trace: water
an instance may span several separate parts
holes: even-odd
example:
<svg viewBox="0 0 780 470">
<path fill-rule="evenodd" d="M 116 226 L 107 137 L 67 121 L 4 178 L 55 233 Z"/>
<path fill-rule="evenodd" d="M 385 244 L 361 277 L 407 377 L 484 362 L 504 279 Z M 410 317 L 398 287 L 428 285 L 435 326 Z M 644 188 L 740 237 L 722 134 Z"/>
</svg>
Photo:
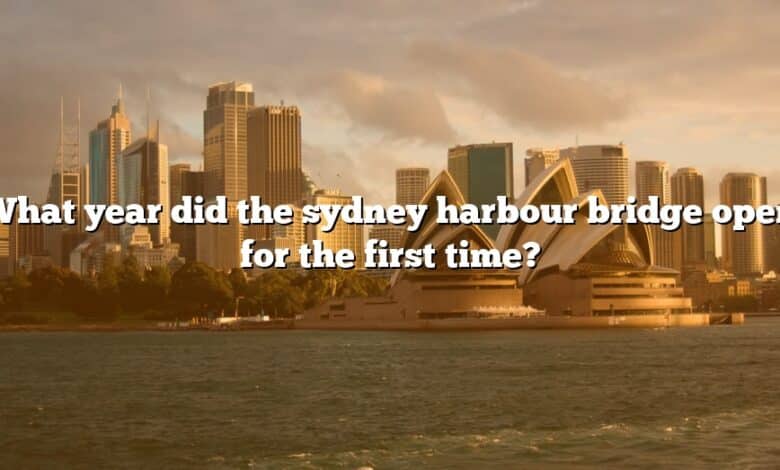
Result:
<svg viewBox="0 0 780 470">
<path fill-rule="evenodd" d="M 741 327 L 650 330 L 526 331 L 437 333 L 275 331 L 218 333 L 0 333 L 0 466 L 7 468 L 61 465 L 87 467 L 342 468 L 479 468 L 547 464 L 558 467 L 589 466 L 775 466 L 780 460 L 780 377 L 780 320 L 756 319 Z"/>
</svg>

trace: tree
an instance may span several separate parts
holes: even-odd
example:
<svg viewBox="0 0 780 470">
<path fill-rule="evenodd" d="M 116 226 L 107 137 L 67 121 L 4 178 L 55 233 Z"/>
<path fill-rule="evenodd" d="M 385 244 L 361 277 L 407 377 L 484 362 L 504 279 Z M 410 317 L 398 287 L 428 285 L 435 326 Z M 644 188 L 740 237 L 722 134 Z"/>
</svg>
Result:
<svg viewBox="0 0 780 470">
<path fill-rule="evenodd" d="M 142 310 L 145 302 L 143 286 L 143 278 L 141 272 L 141 268 L 137 260 L 133 255 L 125 257 L 117 271 L 117 285 L 119 292 L 119 299 L 122 309 L 127 312 L 135 312 Z"/>
<path fill-rule="evenodd" d="M 176 307 L 189 314 L 213 313 L 224 309 L 230 305 L 233 299 L 233 293 L 232 288 L 227 278 L 205 264 L 197 262 L 188 262 L 172 276 L 170 299 L 176 303 Z"/>
<path fill-rule="evenodd" d="M 234 295 L 236 298 L 245 296 L 247 292 L 248 281 L 245 273 L 243 269 L 239 268 L 233 268 L 230 272 L 228 276 L 229 281 L 232 287 Z"/>
</svg>

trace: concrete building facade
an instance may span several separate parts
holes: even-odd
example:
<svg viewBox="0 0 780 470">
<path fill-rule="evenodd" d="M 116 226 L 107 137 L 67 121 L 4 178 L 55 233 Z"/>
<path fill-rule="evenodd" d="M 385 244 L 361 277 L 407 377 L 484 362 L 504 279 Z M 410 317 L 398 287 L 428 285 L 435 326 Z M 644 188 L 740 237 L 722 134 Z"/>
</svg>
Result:
<svg viewBox="0 0 780 470">
<path fill-rule="evenodd" d="M 560 159 L 570 159 L 576 178 L 578 189 L 582 193 L 597 189 L 602 192 L 608 203 L 613 204 L 624 203 L 628 197 L 629 187 L 628 149 L 621 143 L 617 145 L 588 145 L 565 148 L 560 150 Z"/>
<path fill-rule="evenodd" d="M 215 84 L 209 88 L 206 108 L 203 115 L 204 131 L 204 145 L 203 149 L 205 180 L 205 195 L 207 201 L 223 194 L 233 203 L 247 198 L 247 114 L 254 106 L 254 92 L 251 84 L 232 81 Z"/>
<path fill-rule="evenodd" d="M 760 275 L 763 271 L 764 256 L 762 224 L 751 224 L 741 232 L 735 232 L 731 225 L 723 225 L 721 238 L 723 267 L 739 277 Z M 760 205 L 763 197 L 763 185 L 760 177 L 752 173 L 728 173 L 723 178 L 720 185 L 720 199 L 722 204 L 732 206 L 738 204 L 742 204 L 756 207 Z"/>
</svg>

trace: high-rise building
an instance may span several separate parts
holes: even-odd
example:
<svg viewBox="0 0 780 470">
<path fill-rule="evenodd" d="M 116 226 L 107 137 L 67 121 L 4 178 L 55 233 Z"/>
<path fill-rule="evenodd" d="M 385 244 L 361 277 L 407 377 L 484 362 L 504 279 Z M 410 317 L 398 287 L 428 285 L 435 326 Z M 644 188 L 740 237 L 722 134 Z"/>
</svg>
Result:
<svg viewBox="0 0 780 470">
<path fill-rule="evenodd" d="M 169 166 L 169 204 L 172 206 L 180 204 L 183 194 L 182 190 L 184 174 L 191 172 L 191 165 L 187 163 L 182 163 L 178 164 L 174 164 Z"/>
<path fill-rule="evenodd" d="M 254 96 L 252 84 L 233 81 L 215 84 L 209 88 L 206 108 L 204 112 L 204 148 L 205 196 L 207 200 L 212 200 L 217 196 L 224 195 L 232 202 L 247 199 L 247 112 L 254 107 Z"/>
<path fill-rule="evenodd" d="M 660 205 L 670 204 L 671 199 L 671 193 L 669 167 L 667 163 L 662 161 L 637 161 L 636 166 L 636 196 L 638 204 L 647 204 L 650 196 L 658 196 Z M 654 244 L 655 263 L 660 266 L 673 267 L 673 244 L 674 234 L 663 230 L 657 225 L 650 225 L 649 228 Z"/>
<path fill-rule="evenodd" d="M 228 201 L 227 208 L 228 224 L 210 224 L 196 225 L 196 259 L 218 270 L 229 272 L 231 269 L 241 267 L 241 249 L 245 234 L 245 227 L 239 223 L 238 216 L 237 203 Z M 216 200 L 210 203 L 215 204 Z"/>
<path fill-rule="evenodd" d="M 26 224 L 20 225 L 14 221 L 10 226 L 9 231 L 9 263 L 11 271 L 14 272 L 19 266 L 20 260 L 26 257 L 35 256 L 44 256 L 46 252 L 44 241 L 44 230 L 47 226 L 36 224 Z"/>
<path fill-rule="evenodd" d="M 512 143 L 491 143 L 459 146 L 448 149 L 448 170 L 462 193 L 467 203 L 476 204 L 495 204 L 497 196 L 506 196 L 509 201 L 514 201 L 513 154 L 513 148 Z M 485 232 L 494 239 L 497 235 L 500 227 L 496 224 L 481 226 Z"/>
<path fill-rule="evenodd" d="M 404 234 L 407 231 L 403 227 L 388 225 L 378 225 L 372 227 L 369 232 L 369 239 L 386 240 L 388 243 L 388 248 L 401 248 Z"/>
<path fill-rule="evenodd" d="M 762 225 L 756 223 L 748 225 L 743 232 L 735 232 L 731 225 L 722 225 L 722 256 L 724 268 L 741 277 L 757 275 L 763 272 L 764 255 L 763 250 Z M 763 195 L 762 181 L 760 177 L 752 173 L 728 173 L 722 180 L 720 186 L 720 195 L 721 203 L 730 206 L 741 204 L 755 207 L 760 205 Z"/>
<path fill-rule="evenodd" d="M 526 150 L 525 167 L 525 185 L 528 186 L 533 179 L 540 173 L 558 161 L 560 154 L 558 149 L 531 148 Z"/>
<path fill-rule="evenodd" d="M 617 145 L 592 145 L 571 147 L 560 150 L 560 159 L 567 158 L 571 160 L 579 192 L 583 193 L 595 189 L 600 189 L 608 203 L 617 204 L 625 202 L 628 196 L 629 184 L 628 151 L 622 143 Z"/>
<path fill-rule="evenodd" d="M 247 177 L 248 191 L 250 195 L 258 195 L 264 203 L 274 207 L 282 204 L 301 205 L 302 168 L 301 147 L 301 115 L 297 106 L 262 106 L 249 111 L 247 117 L 248 160 L 247 165 L 248 173 Z M 248 235 L 255 239 L 265 239 L 270 237 L 270 226 L 250 226 Z"/>
<path fill-rule="evenodd" d="M 95 204 L 116 204 L 118 200 L 118 190 L 116 160 L 124 148 L 131 143 L 131 126 L 129 118 L 126 114 L 121 89 L 119 95 L 108 118 L 99 122 L 89 135 L 89 200 Z"/>
<path fill-rule="evenodd" d="M 195 225 L 187 224 L 171 224 L 171 237 L 172 241 L 180 246 L 180 255 L 189 261 L 197 259 L 197 231 Z M 202 196 L 204 191 L 204 173 L 201 171 L 189 171 L 182 174 L 180 180 L 180 199 L 184 196 Z"/>
<path fill-rule="evenodd" d="M 303 223 L 303 215 L 301 207 L 293 206 L 293 218 L 292 223 L 285 225 L 280 225 L 276 224 L 271 226 L 270 238 L 284 238 L 292 240 L 295 246 L 295 250 L 299 250 L 300 246 L 306 243 L 306 228 Z"/>
<path fill-rule="evenodd" d="M 297 106 L 262 106 L 248 111 L 247 122 L 248 144 L 248 182 L 249 194 L 260 196 L 264 203 L 274 206 L 284 204 L 300 205 L 302 176 L 301 137 L 301 115 Z"/>
<path fill-rule="evenodd" d="M 11 265 L 10 227 L 9 225 L 0 224 L 0 278 L 2 278 L 11 275 L 14 271 Z"/>
<path fill-rule="evenodd" d="M 339 220 L 332 231 L 325 233 L 323 229 L 325 224 L 307 224 L 307 239 L 310 243 L 314 240 L 322 241 L 324 249 L 334 250 L 349 249 L 355 254 L 355 266 L 359 268 L 364 266 L 364 226 L 357 224 L 347 224 L 343 220 Z M 315 192 L 309 203 L 313 205 L 346 205 L 352 203 L 352 196 L 343 195 L 337 190 L 320 189 Z"/>
<path fill-rule="evenodd" d="M 685 224 L 675 233 L 674 258 L 674 268 L 682 271 L 684 274 L 693 270 L 700 270 L 705 263 L 705 237 L 703 225 L 696 225 Z M 672 196 L 670 203 L 683 206 L 696 205 L 704 209 L 704 187 L 702 174 L 695 168 L 686 167 L 678 169 L 671 178 Z"/>
<path fill-rule="evenodd" d="M 703 219 L 704 243 L 704 258 L 706 267 L 708 271 L 716 270 L 718 266 L 715 244 L 715 225 L 711 213 L 705 213 Z"/>
<path fill-rule="evenodd" d="M 168 177 L 169 179 L 168 150 L 166 145 L 159 142 L 159 130 L 155 136 L 150 134 L 143 138 L 137 140 L 123 150 L 117 160 L 117 168 L 119 188 L 119 203 L 124 206 L 131 204 L 152 205 L 161 205 L 164 209 L 159 215 L 159 223 L 148 226 L 152 242 L 155 247 L 170 243 L 169 192 Z M 127 246 L 127 238 L 132 231 L 133 226 L 122 226 L 123 246 Z"/>
<path fill-rule="evenodd" d="M 430 174 L 428 168 L 400 168 L 395 171 L 396 181 L 396 204 L 403 205 L 414 205 L 419 204 L 429 185 L 430 181 Z"/>
<path fill-rule="evenodd" d="M 666 162 L 660 161 L 636 161 L 636 196 L 638 204 L 646 204 L 649 200 L 649 196 L 658 196 L 660 205 L 670 204 L 671 198 L 671 192 L 669 166 Z"/>
</svg>

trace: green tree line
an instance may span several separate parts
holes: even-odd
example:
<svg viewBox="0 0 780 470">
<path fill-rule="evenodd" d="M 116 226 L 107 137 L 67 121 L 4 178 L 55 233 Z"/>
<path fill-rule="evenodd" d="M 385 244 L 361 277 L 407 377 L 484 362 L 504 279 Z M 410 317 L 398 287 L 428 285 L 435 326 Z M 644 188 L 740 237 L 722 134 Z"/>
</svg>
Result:
<svg viewBox="0 0 780 470">
<path fill-rule="evenodd" d="M 82 277 L 67 269 L 51 266 L 33 270 L 29 274 L 20 270 L 0 284 L 0 323 L 24 322 L 36 318 L 24 313 L 35 312 L 68 312 L 88 321 L 114 321 L 123 314 L 139 315 L 148 320 L 169 320 L 201 316 L 215 316 L 223 312 L 231 315 L 237 308 L 241 315 L 265 314 L 275 318 L 290 318 L 331 298 L 380 295 L 385 290 L 386 282 L 354 271 L 334 270 L 322 270 L 298 272 L 287 270 L 270 270 L 249 279 L 243 270 L 235 269 L 228 273 L 220 272 L 200 262 L 189 262 L 171 274 L 167 268 L 143 269 L 134 257 L 130 256 L 118 261 L 109 257 L 100 273 L 92 277 Z"/>
</svg>

